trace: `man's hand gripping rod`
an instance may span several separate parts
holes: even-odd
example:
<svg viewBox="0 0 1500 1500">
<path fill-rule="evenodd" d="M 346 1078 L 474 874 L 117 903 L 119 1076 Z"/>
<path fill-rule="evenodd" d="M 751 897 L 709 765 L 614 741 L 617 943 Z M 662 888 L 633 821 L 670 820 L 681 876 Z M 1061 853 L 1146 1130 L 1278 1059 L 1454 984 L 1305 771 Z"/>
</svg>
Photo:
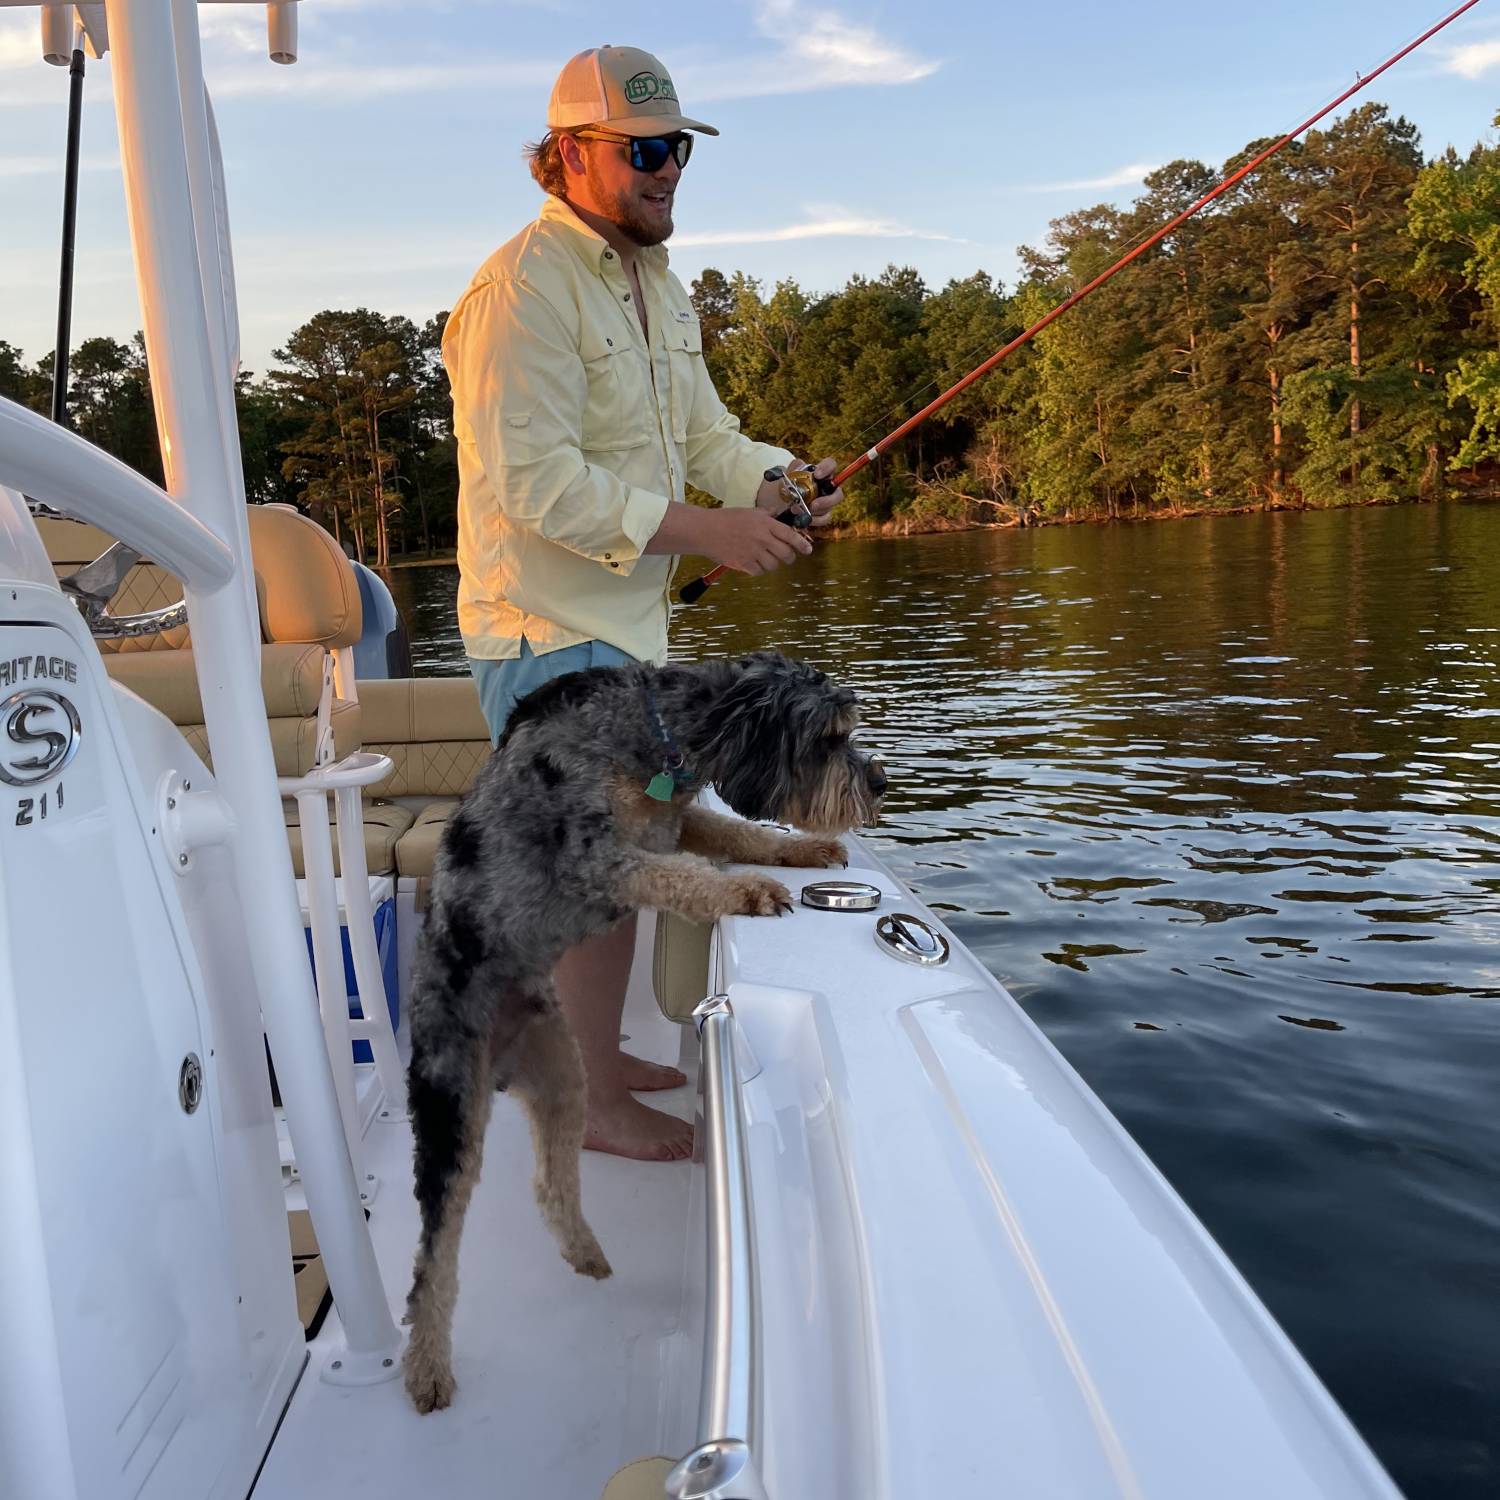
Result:
<svg viewBox="0 0 1500 1500">
<path fill-rule="evenodd" d="M 790 502 L 775 518 L 782 523 L 804 530 L 811 525 L 813 518 L 808 501 L 815 496 L 832 494 L 839 480 L 815 477 L 810 469 L 789 472 L 783 467 L 777 466 L 765 471 L 763 478 L 767 481 L 779 481 L 783 494 Z M 684 605 L 694 603 L 728 570 L 722 563 L 699 578 L 688 583 L 679 590 L 679 598 Z"/>
</svg>

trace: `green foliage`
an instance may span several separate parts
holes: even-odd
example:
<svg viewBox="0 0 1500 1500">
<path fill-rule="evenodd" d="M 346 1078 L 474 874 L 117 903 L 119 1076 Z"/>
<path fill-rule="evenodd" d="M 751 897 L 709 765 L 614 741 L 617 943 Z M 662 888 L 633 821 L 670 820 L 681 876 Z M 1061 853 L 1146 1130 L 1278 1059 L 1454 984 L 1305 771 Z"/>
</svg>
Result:
<svg viewBox="0 0 1500 1500">
<path fill-rule="evenodd" d="M 1246 506 L 1327 505 L 1441 497 L 1456 484 L 1493 486 L 1500 477 L 1500 145 L 1422 163 L 1415 128 L 1370 103 L 1292 145 L 950 402 L 850 482 L 839 520 L 883 526 L 1131 517 Z M 746 432 L 807 457 L 853 458 L 964 376 L 1267 143 L 1251 142 L 1222 169 L 1187 160 L 1153 171 L 1130 207 L 1094 206 L 1056 219 L 1043 246 L 1021 248 L 1022 281 L 1008 290 L 983 269 L 933 291 L 912 268 L 896 266 L 825 293 L 708 268 L 691 286 L 711 376 Z M 457 466 L 449 394 L 439 353 L 445 314 L 422 324 L 358 309 L 322 312 L 289 335 L 268 375 L 241 378 L 236 389 L 248 497 L 302 505 L 372 560 L 451 545 L 456 533 Z M 137 341 L 85 340 L 72 356 L 72 415 L 81 433 L 155 477 L 160 474 L 144 358 Z M 52 357 L 29 369 L 15 348 L 0 341 L 0 395 L 46 410 Z"/>
<path fill-rule="evenodd" d="M 1494 346 L 1500 341 L 1500 146 L 1477 146 L 1463 162 L 1452 151 L 1425 169 L 1418 179 L 1408 205 L 1407 232 L 1416 252 L 1412 280 L 1430 303 L 1459 314 L 1458 327 L 1450 329 L 1449 352 L 1455 344 L 1472 348 L 1472 353 L 1454 353 L 1445 378 L 1448 400 L 1468 419 L 1466 431 L 1448 463 L 1454 469 L 1500 462 L 1500 354 Z"/>
</svg>

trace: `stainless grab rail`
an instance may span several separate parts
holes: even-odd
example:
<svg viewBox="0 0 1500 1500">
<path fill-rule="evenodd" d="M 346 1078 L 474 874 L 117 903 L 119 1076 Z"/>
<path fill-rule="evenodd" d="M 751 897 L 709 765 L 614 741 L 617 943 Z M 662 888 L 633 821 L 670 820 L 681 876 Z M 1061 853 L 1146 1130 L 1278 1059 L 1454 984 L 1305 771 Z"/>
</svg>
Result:
<svg viewBox="0 0 1500 1500">
<path fill-rule="evenodd" d="M 693 1011 L 700 1038 L 700 1076 L 704 1105 L 704 1154 L 707 1194 L 707 1285 L 703 1384 L 698 1423 L 698 1446 L 676 1464 L 665 1480 L 665 1493 L 672 1500 L 768 1500 L 753 1457 L 759 1422 L 757 1284 L 751 1225 L 749 1175 L 736 1062 L 733 1012 L 727 994 L 705 998 Z"/>
</svg>

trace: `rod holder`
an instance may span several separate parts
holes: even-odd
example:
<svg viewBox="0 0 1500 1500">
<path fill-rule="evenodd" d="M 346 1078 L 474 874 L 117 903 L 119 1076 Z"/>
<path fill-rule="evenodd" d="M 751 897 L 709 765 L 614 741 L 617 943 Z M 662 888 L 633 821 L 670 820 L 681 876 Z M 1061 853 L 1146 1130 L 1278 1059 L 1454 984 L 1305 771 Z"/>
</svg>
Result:
<svg viewBox="0 0 1500 1500">
<path fill-rule="evenodd" d="M 276 63 L 286 65 L 294 64 L 298 57 L 298 0 L 269 0 L 267 11 L 268 47 L 270 60 Z"/>
</svg>

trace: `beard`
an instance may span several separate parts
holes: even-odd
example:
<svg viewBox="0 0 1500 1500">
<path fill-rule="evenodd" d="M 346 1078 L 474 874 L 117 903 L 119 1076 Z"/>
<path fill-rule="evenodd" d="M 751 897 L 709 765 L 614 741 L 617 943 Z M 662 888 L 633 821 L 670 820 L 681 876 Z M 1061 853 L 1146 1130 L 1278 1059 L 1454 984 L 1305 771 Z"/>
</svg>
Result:
<svg viewBox="0 0 1500 1500">
<path fill-rule="evenodd" d="M 642 247 L 650 247 L 668 240 L 674 228 L 669 210 L 664 222 L 647 220 L 629 192 L 609 192 L 597 173 L 592 158 L 586 160 L 587 179 L 595 201 L 604 206 L 604 214 L 629 240 Z"/>
</svg>

